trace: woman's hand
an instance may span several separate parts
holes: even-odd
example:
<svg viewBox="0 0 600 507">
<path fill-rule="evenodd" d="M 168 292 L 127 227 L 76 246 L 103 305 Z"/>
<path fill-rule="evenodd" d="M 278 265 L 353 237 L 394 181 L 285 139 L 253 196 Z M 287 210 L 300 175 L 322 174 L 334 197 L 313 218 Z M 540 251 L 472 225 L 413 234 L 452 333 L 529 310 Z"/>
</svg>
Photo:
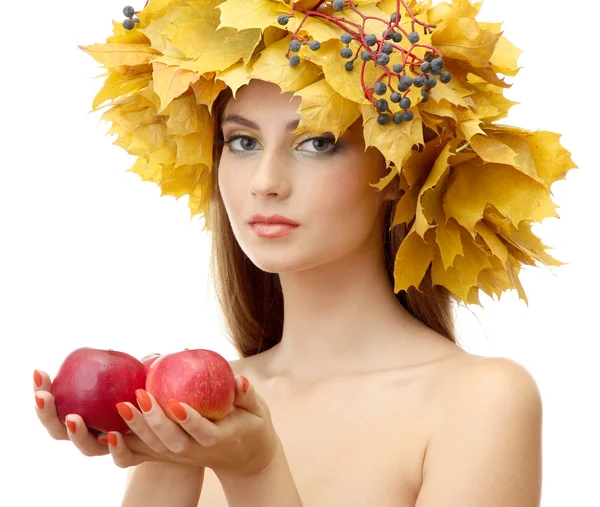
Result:
<svg viewBox="0 0 600 507">
<path fill-rule="evenodd" d="M 36 414 L 50 436 L 56 440 L 71 440 L 81 453 L 87 456 L 100 456 L 109 454 L 106 440 L 102 440 L 100 434 L 98 437 L 88 430 L 81 416 L 77 414 L 67 414 L 65 423 L 61 422 L 57 415 L 54 399 L 51 393 L 51 380 L 45 372 L 35 369 L 34 376 L 34 390 L 36 402 Z M 129 451 L 127 458 L 119 461 L 118 465 L 124 468 L 136 465 L 145 461 L 157 461 L 146 454 L 140 454 Z M 144 445 L 134 435 L 129 438 L 138 440 L 138 449 L 144 450 Z M 151 452 L 150 448 L 145 450 Z"/>
<path fill-rule="evenodd" d="M 230 477 L 247 477 L 260 473 L 272 463 L 281 450 L 281 442 L 272 424 L 270 411 L 266 403 L 244 377 L 236 376 L 236 394 L 232 408 L 222 420 L 213 422 L 201 416 L 198 412 L 187 405 L 173 400 L 169 402 L 169 408 L 179 422 L 175 423 L 168 417 L 152 395 L 143 390 L 136 391 L 140 411 L 130 403 L 119 403 L 117 408 L 135 435 L 123 435 L 117 432 L 109 432 L 109 439 L 116 443 L 115 447 L 109 446 L 110 452 L 117 463 L 123 462 L 128 463 L 144 458 L 146 454 L 158 461 L 171 461 L 201 467 L 210 467 L 217 475 L 223 473 Z"/>
</svg>

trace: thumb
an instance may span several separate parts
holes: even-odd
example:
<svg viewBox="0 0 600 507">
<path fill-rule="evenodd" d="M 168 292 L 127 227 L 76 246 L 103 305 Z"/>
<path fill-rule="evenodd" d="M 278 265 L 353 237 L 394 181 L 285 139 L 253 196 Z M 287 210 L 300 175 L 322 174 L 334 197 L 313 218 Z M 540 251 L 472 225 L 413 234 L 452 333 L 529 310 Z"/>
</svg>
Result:
<svg viewBox="0 0 600 507">
<path fill-rule="evenodd" d="M 249 382 L 247 378 L 241 375 L 235 377 L 236 383 L 236 393 L 233 404 L 237 407 L 241 408 L 258 416 L 262 417 L 266 408 L 266 404 L 262 397 L 257 393 L 253 384 Z"/>
</svg>

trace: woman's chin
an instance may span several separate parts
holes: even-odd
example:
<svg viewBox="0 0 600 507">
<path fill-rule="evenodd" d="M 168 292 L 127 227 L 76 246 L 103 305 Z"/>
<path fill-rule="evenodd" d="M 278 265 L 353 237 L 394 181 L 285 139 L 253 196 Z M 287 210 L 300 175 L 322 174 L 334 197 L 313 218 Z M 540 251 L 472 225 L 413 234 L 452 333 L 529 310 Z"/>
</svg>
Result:
<svg viewBox="0 0 600 507">
<path fill-rule="evenodd" d="M 257 253 L 255 251 L 253 255 L 247 255 L 254 265 L 263 271 L 270 273 L 281 273 L 298 271 L 305 268 L 306 263 L 301 261 L 298 257 L 291 255 L 286 255 L 279 252 L 271 252 L 267 253 L 263 252 Z"/>
</svg>

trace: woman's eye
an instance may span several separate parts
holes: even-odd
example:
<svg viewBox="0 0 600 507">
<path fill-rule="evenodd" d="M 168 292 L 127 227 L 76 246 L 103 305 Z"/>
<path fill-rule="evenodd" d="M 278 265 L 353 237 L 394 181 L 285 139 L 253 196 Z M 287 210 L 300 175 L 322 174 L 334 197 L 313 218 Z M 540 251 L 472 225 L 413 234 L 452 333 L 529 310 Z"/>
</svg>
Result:
<svg viewBox="0 0 600 507">
<path fill-rule="evenodd" d="M 306 144 L 307 149 L 300 150 L 315 154 L 316 155 L 325 155 L 333 153 L 337 147 L 334 143 L 335 141 L 327 137 L 315 137 L 304 141 L 298 146 L 305 146 Z M 258 142 L 252 137 L 239 135 L 234 135 L 226 138 L 225 145 L 233 152 L 255 151 L 255 147 Z M 239 140 L 240 144 L 234 144 Z M 310 151 L 311 147 L 316 151 Z M 326 149 L 330 146 L 329 150 Z"/>
</svg>

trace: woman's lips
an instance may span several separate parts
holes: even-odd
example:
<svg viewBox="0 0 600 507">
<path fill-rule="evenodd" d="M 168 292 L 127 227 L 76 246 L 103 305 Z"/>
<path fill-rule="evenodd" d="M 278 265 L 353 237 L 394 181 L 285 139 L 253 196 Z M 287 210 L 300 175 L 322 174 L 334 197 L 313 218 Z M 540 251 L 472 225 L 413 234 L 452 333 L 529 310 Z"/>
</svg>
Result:
<svg viewBox="0 0 600 507">
<path fill-rule="evenodd" d="M 272 223 L 256 222 L 250 225 L 250 226 L 255 233 L 259 236 L 265 238 L 278 238 L 289 234 L 299 227 L 298 225 L 285 224 L 281 223 Z"/>
</svg>

